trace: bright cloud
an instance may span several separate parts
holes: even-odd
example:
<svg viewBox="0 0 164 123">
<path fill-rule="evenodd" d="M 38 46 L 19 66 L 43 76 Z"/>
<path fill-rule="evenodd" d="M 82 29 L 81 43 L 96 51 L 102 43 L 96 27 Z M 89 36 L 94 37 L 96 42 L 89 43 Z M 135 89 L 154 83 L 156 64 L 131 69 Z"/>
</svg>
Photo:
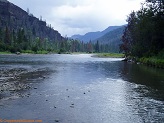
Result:
<svg viewBox="0 0 164 123">
<path fill-rule="evenodd" d="M 19 6 L 25 10 L 28 8 L 30 9 L 30 12 L 34 14 L 34 16 L 40 17 L 41 14 L 44 20 L 45 18 L 48 24 L 49 23 L 64 36 L 66 35 L 70 36 L 74 34 L 84 34 L 90 31 L 95 31 L 102 30 L 108 27 L 108 26 L 117 25 L 122 25 L 126 23 L 126 19 L 130 12 L 134 10 L 138 10 L 141 5 L 139 4 L 145 0 L 119 0 L 121 1 L 113 0 L 8 0 Z"/>
</svg>

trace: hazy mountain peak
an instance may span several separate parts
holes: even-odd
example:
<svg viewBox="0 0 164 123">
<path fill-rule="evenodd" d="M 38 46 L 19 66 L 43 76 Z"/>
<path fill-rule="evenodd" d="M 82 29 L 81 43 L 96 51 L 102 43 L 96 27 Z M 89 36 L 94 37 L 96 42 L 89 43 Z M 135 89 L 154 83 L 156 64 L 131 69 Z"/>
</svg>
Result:
<svg viewBox="0 0 164 123">
<path fill-rule="evenodd" d="M 109 27 L 102 31 L 90 32 L 86 33 L 85 35 L 81 35 L 77 34 L 78 35 L 74 35 L 70 38 L 75 39 L 86 42 L 92 41 L 99 38 L 109 32 L 121 27 L 122 26 L 109 26 Z"/>
</svg>

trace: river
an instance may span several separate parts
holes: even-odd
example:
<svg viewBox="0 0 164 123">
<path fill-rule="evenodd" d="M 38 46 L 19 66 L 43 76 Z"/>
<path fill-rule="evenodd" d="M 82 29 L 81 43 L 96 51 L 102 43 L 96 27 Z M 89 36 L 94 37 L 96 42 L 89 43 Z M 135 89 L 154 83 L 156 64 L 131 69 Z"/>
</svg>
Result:
<svg viewBox="0 0 164 123">
<path fill-rule="evenodd" d="M 122 62 L 122 59 L 114 58 L 97 58 L 93 57 L 89 54 L 73 54 L 75 55 L 67 54 L 51 54 L 49 55 L 0 55 L 0 120 L 2 121 L 14 119 L 15 120 L 42 120 L 43 123 L 53 123 L 57 122 L 62 123 L 164 123 L 164 69 L 158 69 L 130 63 Z"/>
</svg>

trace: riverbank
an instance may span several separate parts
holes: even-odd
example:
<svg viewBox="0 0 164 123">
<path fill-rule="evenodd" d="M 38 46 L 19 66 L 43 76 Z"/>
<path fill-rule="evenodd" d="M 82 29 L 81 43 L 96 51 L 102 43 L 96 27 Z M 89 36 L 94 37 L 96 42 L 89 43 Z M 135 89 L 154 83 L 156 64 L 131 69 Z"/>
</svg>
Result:
<svg viewBox="0 0 164 123">
<path fill-rule="evenodd" d="M 51 52 L 43 50 L 44 51 L 37 51 L 35 52 L 31 50 L 22 50 L 24 51 L 14 53 L 6 51 L 4 52 L 0 52 L 0 55 L 13 54 L 18 54 L 16 55 L 25 54 L 47 54 L 51 53 L 58 54 L 55 52 Z"/>
<path fill-rule="evenodd" d="M 22 50 L 24 51 L 13 53 L 5 51 L 7 52 L 0 52 L 0 55 L 13 54 L 18 54 L 16 55 L 23 54 L 90 54 L 92 53 L 80 52 L 72 52 L 74 53 L 70 52 L 66 52 L 62 53 L 58 52 L 52 52 L 46 51 L 42 50 L 44 51 L 39 51 L 35 52 L 31 50 Z M 124 58 L 124 54 L 118 53 L 93 53 L 92 57 L 107 58 Z"/>
<path fill-rule="evenodd" d="M 124 58 L 124 54 L 118 53 L 96 53 L 95 55 L 94 53 L 92 57 L 107 58 Z"/>
<path fill-rule="evenodd" d="M 0 55 L 3 54 L 1 55 L 5 54 L 3 55 L 8 54 L 13 54 L 10 52 L 0 52 Z"/>
<path fill-rule="evenodd" d="M 153 57 L 148 57 L 150 58 L 146 57 L 139 58 L 133 57 L 128 57 L 126 58 L 122 61 L 130 62 L 138 64 L 143 64 L 151 67 L 160 68 L 164 69 L 164 59 L 163 58 Z"/>
<path fill-rule="evenodd" d="M 151 57 L 149 58 L 144 57 L 139 59 L 138 58 L 138 62 L 139 62 L 148 66 L 150 66 L 164 69 L 164 59 L 160 58 Z"/>
</svg>

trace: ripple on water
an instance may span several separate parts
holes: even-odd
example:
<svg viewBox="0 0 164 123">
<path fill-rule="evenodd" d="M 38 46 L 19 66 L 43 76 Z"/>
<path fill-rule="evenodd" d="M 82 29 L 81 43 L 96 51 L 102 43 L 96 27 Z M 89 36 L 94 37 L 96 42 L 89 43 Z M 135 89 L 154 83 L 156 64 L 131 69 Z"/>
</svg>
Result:
<svg viewBox="0 0 164 123">
<path fill-rule="evenodd" d="M 120 62 L 119 59 L 97 58 L 93 58 L 86 54 L 84 55 L 37 55 L 21 56 L 14 58 L 14 62 L 8 58 L 3 58 L 3 61 L 8 60 L 1 65 L 0 66 L 0 79 L 6 82 L 0 82 L 1 84 L 6 83 L 10 85 L 15 86 L 22 82 L 26 84 L 30 84 L 31 89 L 24 91 L 11 91 L 4 93 L 0 93 L 0 97 L 4 97 L 0 103 L 1 111 L 0 113 L 1 117 L 9 117 L 8 115 L 13 118 L 32 118 L 41 119 L 46 122 L 53 123 L 55 120 L 63 123 L 70 123 L 74 122 L 79 123 L 85 122 L 104 123 L 114 122 L 119 123 L 132 123 L 157 122 L 162 123 L 164 120 L 164 102 L 155 98 L 156 92 L 161 88 L 153 88 L 154 86 L 144 83 L 141 74 L 147 70 L 138 65 L 134 66 L 131 64 Z M 152 80 L 158 85 L 158 79 Z M 145 72 L 151 76 L 156 76 L 151 73 Z M 10 107 L 5 107 L 6 105 L 10 105 Z M 2 107 L 1 104 L 2 102 L 4 102 Z M 10 78 L 14 76 L 17 78 Z M 9 83 L 16 83 L 13 85 Z"/>
</svg>

